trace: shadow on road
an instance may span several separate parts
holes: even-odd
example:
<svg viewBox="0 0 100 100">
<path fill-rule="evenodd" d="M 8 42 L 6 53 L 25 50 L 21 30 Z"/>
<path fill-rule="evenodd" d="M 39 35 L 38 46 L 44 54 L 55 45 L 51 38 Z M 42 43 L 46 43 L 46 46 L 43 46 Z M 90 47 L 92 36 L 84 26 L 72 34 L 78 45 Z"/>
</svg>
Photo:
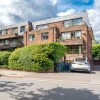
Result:
<svg viewBox="0 0 100 100">
<path fill-rule="evenodd" d="M 93 92 L 87 89 L 81 89 L 69 88 L 65 88 L 59 87 L 53 88 L 49 90 L 44 90 L 43 88 L 39 88 L 36 90 L 40 93 L 37 93 L 35 92 L 33 86 L 32 89 L 33 87 L 33 91 L 27 89 L 35 84 L 33 83 L 21 83 L 17 84 L 16 82 L 6 81 L 0 81 L 0 92 L 9 94 L 10 97 L 15 99 L 16 100 L 99 100 L 99 95 L 93 94 Z"/>
</svg>

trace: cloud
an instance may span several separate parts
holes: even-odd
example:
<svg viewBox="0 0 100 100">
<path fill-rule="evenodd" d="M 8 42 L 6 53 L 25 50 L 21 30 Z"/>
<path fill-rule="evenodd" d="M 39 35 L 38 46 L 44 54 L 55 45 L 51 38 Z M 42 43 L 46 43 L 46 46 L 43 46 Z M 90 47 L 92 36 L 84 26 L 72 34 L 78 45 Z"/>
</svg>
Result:
<svg viewBox="0 0 100 100">
<path fill-rule="evenodd" d="M 89 17 L 90 21 L 92 25 L 95 37 L 95 39 L 99 39 L 100 41 L 100 7 L 99 3 L 100 5 L 100 0 L 95 0 L 94 7 L 95 8 L 87 10 Z"/>
<path fill-rule="evenodd" d="M 68 9 L 67 11 L 58 13 L 57 16 L 63 16 L 70 15 L 75 13 L 75 9 Z"/>
<path fill-rule="evenodd" d="M 56 6 L 57 0 L 40 0 L 42 1 L 38 0 L 0 0 L 0 19 L 2 19 L 0 23 L 0 25 L 3 24 L 1 25 L 6 25 L 20 22 L 25 21 L 35 21 L 48 18 L 55 17 L 57 13 L 57 4 Z"/>
</svg>

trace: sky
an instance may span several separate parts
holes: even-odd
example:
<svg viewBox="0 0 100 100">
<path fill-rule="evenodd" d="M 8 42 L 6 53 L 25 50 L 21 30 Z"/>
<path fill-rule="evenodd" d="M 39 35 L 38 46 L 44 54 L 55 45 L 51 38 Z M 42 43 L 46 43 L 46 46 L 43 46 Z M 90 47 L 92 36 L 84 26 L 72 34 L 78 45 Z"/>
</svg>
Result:
<svg viewBox="0 0 100 100">
<path fill-rule="evenodd" d="M 100 9 L 100 0 L 0 0 L 0 26 L 3 26 L 17 23 L 25 21 L 36 21 L 44 19 L 51 18 L 59 16 L 64 16 L 72 14 L 79 12 L 83 12 L 81 11 L 86 10 L 88 14 L 89 19 L 92 27 L 93 27 L 94 35 L 96 40 L 100 40 Z"/>
</svg>

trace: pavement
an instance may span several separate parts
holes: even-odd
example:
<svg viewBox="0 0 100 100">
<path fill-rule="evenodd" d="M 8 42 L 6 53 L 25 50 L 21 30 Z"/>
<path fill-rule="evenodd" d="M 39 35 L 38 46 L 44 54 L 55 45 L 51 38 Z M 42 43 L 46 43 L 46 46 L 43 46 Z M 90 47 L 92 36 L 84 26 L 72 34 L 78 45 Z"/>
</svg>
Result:
<svg viewBox="0 0 100 100">
<path fill-rule="evenodd" d="M 90 74 L 88 73 L 71 72 L 57 73 L 40 73 L 30 72 L 20 71 L 16 71 L 10 70 L 0 69 L 0 75 L 4 76 L 5 77 L 21 78 L 27 78 L 34 79 L 45 80 L 43 79 L 52 80 L 65 81 L 74 83 L 78 82 L 76 83 L 88 84 L 86 83 L 91 84 L 93 84 L 100 85 L 100 66 L 95 66 L 93 69 L 93 70 Z"/>
</svg>

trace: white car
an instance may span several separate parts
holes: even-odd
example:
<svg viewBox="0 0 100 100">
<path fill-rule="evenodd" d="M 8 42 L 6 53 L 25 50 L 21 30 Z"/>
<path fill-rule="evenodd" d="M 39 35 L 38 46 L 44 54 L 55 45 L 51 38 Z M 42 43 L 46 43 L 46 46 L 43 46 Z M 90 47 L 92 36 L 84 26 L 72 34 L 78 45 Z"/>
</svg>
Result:
<svg viewBox="0 0 100 100">
<path fill-rule="evenodd" d="M 71 71 L 84 71 L 90 73 L 91 71 L 91 66 L 89 62 L 88 63 L 87 58 L 76 58 L 72 64 L 71 65 Z"/>
</svg>

